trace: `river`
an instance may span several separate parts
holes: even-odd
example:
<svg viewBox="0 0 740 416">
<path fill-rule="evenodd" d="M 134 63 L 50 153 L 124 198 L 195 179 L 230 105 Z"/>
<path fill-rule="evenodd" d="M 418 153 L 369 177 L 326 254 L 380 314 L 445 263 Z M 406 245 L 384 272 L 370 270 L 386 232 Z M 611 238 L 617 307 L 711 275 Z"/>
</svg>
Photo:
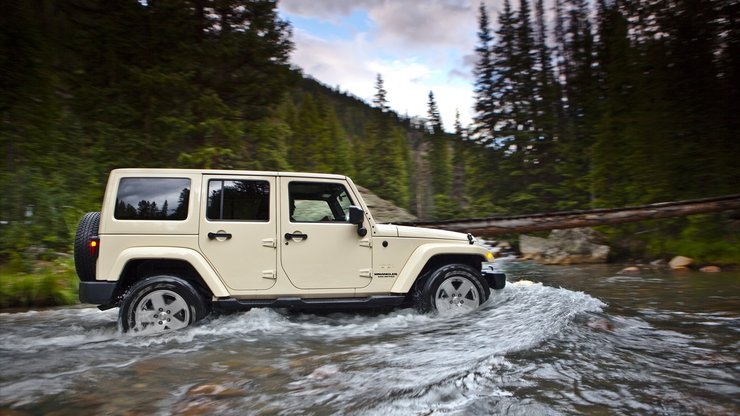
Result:
<svg viewBox="0 0 740 416">
<path fill-rule="evenodd" d="M 220 414 L 231 415 L 256 414 L 466 415 L 653 414 L 740 414 L 740 272 L 674 274 L 666 270 L 645 270 L 638 276 L 620 276 L 616 265 L 542 266 L 527 262 L 499 260 L 497 266 L 508 274 L 509 285 L 473 314 L 448 318 L 421 315 L 407 308 L 384 313 L 298 314 L 280 310 L 258 310 L 213 318 L 186 330 L 161 336 L 133 336 L 116 331 L 116 309 L 102 312 L 88 306 L 0 314 L 0 414 L 90 415 L 105 414 Z"/>
</svg>

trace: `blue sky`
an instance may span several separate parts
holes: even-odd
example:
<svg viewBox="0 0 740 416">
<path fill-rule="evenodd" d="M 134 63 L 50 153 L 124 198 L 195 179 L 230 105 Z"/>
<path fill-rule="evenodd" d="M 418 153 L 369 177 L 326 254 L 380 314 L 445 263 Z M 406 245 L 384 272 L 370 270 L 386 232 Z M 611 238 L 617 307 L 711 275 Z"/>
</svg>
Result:
<svg viewBox="0 0 740 416">
<path fill-rule="evenodd" d="M 338 87 L 370 102 L 374 93 L 375 76 L 379 73 L 383 76 L 391 108 L 403 115 L 426 116 L 428 92 L 433 90 L 446 130 L 452 130 L 455 113 L 458 109 L 464 126 L 472 120 L 474 49 L 477 39 L 477 27 L 478 1 L 452 0 L 280 0 L 278 4 L 281 16 L 293 25 L 295 48 L 291 60 L 307 74 L 328 85 Z M 487 8 L 494 21 L 498 1 L 487 0 Z"/>
</svg>

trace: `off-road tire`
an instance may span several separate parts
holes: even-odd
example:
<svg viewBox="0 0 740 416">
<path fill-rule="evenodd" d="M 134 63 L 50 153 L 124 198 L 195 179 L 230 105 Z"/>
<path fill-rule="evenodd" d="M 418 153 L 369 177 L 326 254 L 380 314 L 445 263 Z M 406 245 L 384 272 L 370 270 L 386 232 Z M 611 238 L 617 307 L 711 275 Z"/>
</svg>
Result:
<svg viewBox="0 0 740 416">
<path fill-rule="evenodd" d="M 83 216 L 78 225 L 76 232 L 74 244 L 74 255 L 76 271 L 81 281 L 94 281 L 96 278 L 96 260 L 95 256 L 91 255 L 88 245 L 91 237 L 96 237 L 98 234 L 100 219 L 100 212 L 88 212 Z"/>
<path fill-rule="evenodd" d="M 447 264 L 435 270 L 415 289 L 414 298 L 415 307 L 422 313 L 433 312 L 439 312 L 437 307 L 438 303 L 437 295 L 441 285 L 451 285 L 456 286 L 459 282 L 469 289 L 465 293 L 461 293 L 462 296 L 456 299 L 464 307 L 466 302 L 474 304 L 475 308 L 470 308 L 470 310 L 474 309 L 483 304 L 490 297 L 490 289 L 477 270 L 470 266 L 465 264 Z"/>
<path fill-rule="evenodd" d="M 160 275 L 146 278 L 135 283 L 125 294 L 119 310 L 119 321 L 120 329 L 124 332 L 166 332 L 183 328 L 191 325 L 207 316 L 210 310 L 203 296 L 187 281 L 175 276 Z M 152 306 L 152 298 L 161 299 L 167 306 L 172 305 L 176 307 L 170 310 L 164 306 L 161 311 Z M 137 317 L 141 318 L 146 315 L 148 319 L 137 322 Z M 149 315 L 158 317 L 149 319 Z"/>
</svg>

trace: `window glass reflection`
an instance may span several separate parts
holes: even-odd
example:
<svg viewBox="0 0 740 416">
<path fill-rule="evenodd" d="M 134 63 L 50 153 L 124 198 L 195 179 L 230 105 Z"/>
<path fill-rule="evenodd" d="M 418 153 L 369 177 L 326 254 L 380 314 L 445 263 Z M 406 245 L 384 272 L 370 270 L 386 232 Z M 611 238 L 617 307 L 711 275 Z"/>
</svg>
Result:
<svg viewBox="0 0 740 416">
<path fill-rule="evenodd" d="M 265 181 L 243 180 L 210 180 L 206 213 L 208 219 L 215 220 L 265 221 L 269 221 L 269 182 Z"/>
<path fill-rule="evenodd" d="M 181 178 L 122 178 L 118 188 L 114 218 L 121 220 L 185 220 L 188 215 L 188 209 L 190 189 L 190 180 Z"/>
</svg>

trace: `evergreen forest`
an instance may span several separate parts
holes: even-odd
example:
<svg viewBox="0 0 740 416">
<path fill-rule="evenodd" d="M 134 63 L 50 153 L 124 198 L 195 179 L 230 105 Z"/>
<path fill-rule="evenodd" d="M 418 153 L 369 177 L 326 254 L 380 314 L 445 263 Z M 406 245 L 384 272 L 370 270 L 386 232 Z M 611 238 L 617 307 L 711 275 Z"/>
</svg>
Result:
<svg viewBox="0 0 740 416">
<path fill-rule="evenodd" d="M 29 246 L 69 252 L 78 219 L 87 211 L 99 211 L 108 171 L 121 167 L 161 167 L 338 172 L 423 219 L 445 219 L 633 205 L 738 193 L 740 144 L 740 2 L 724 0 L 532 0 L 504 1 L 496 14 L 481 4 L 473 8 L 478 17 L 475 76 L 475 121 L 469 126 L 456 121 L 454 131 L 444 131 L 434 91 L 423 97 L 429 109 L 426 118 L 406 118 L 390 110 L 382 73 L 374 79 L 375 95 L 371 103 L 316 81 L 288 63 L 293 46 L 290 23 L 279 18 L 276 1 L 252 0 L 19 0 L 6 3 L 0 18 L 0 146 L 3 156 L 0 172 L 0 260 L 12 264 Z M 655 256 L 681 253 L 711 260 L 740 263 L 738 219 L 724 213 L 603 228 L 604 232 L 630 256 Z"/>
</svg>

